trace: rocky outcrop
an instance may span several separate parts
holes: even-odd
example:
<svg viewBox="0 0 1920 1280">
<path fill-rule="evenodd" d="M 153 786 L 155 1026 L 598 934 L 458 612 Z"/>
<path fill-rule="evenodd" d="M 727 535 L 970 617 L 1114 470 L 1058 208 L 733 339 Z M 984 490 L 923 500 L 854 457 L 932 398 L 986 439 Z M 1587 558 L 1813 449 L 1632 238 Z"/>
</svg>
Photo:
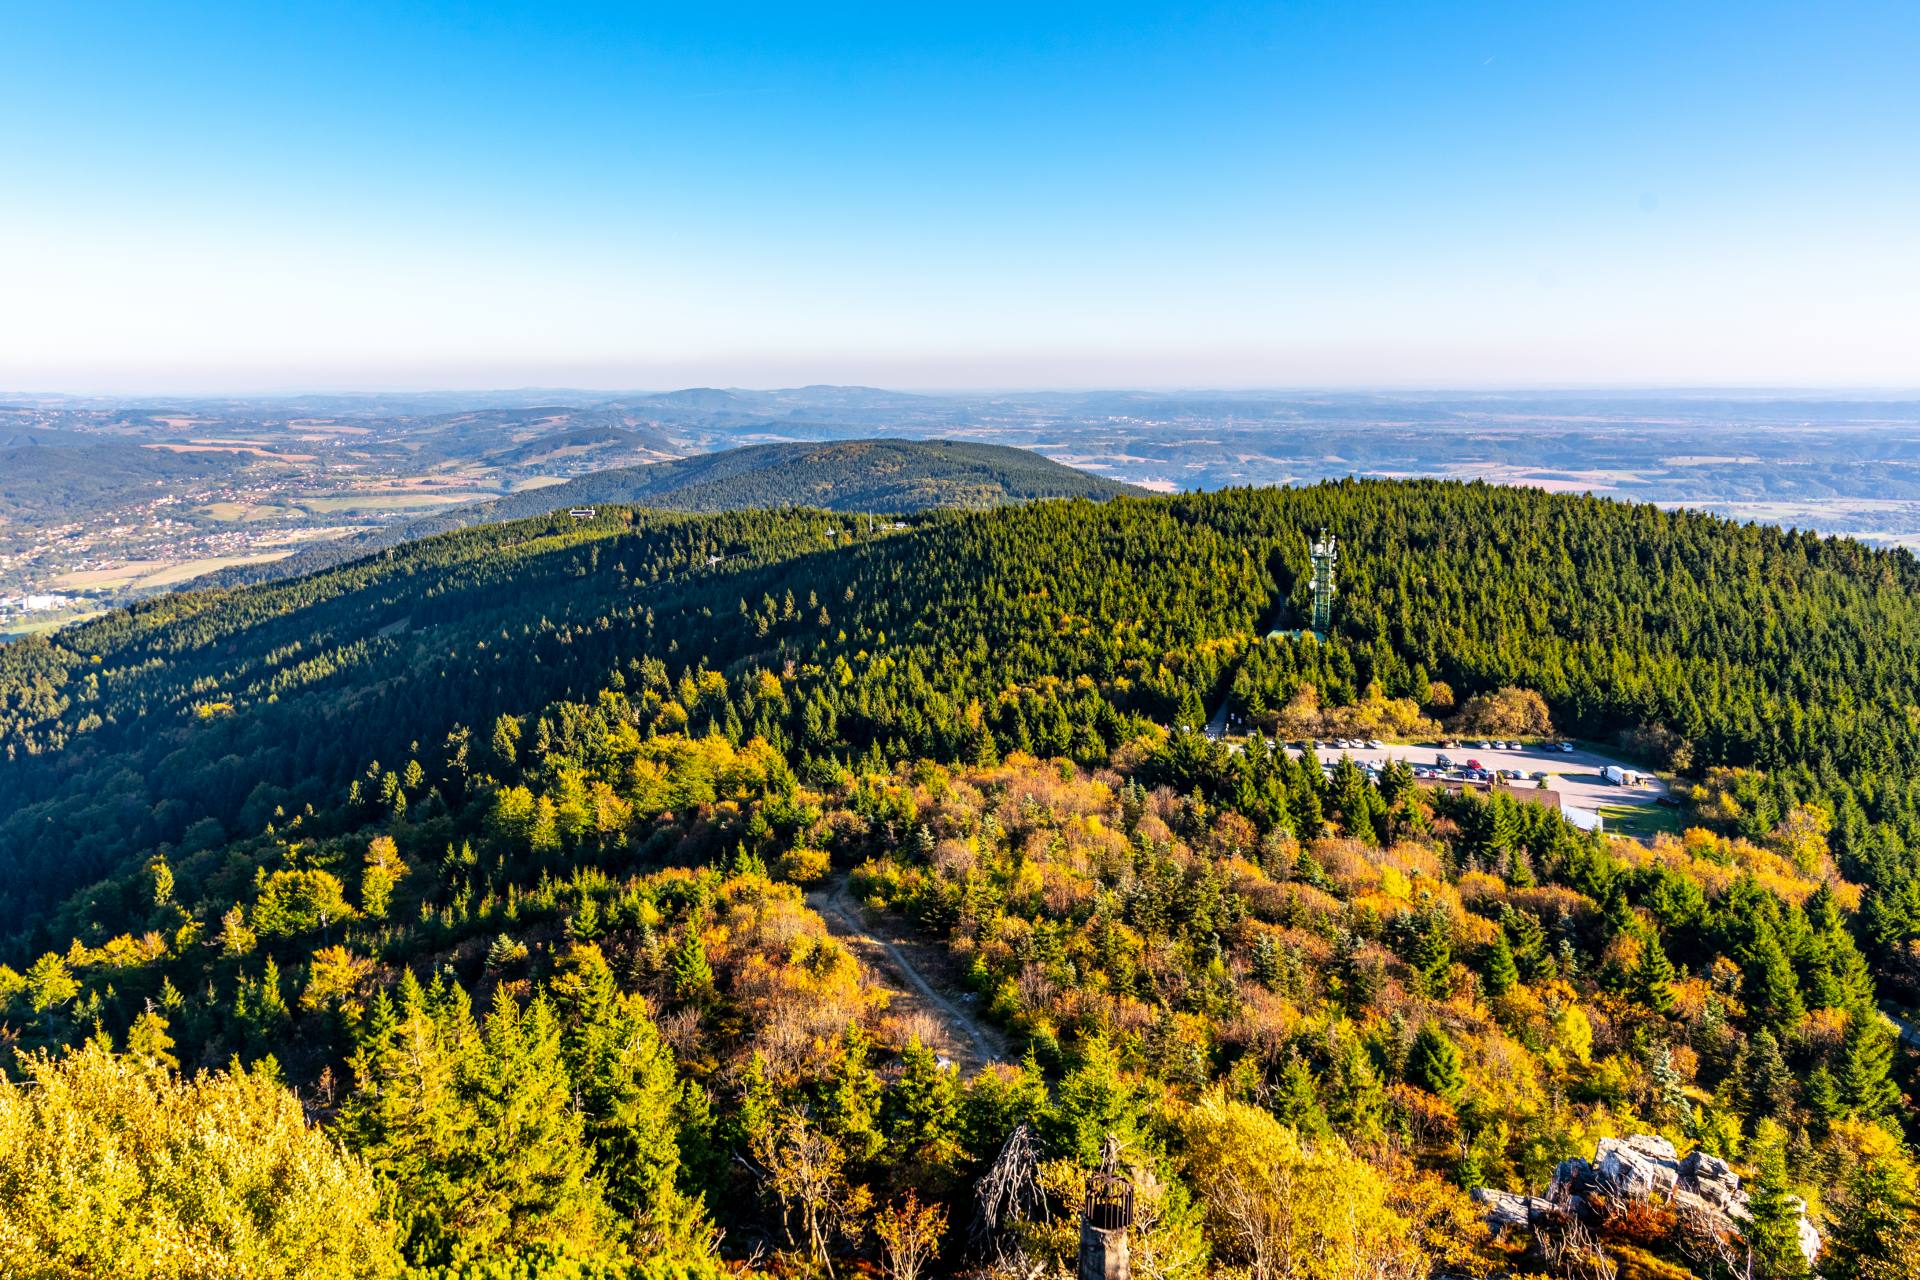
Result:
<svg viewBox="0 0 1920 1280">
<path fill-rule="evenodd" d="M 1536 1224 L 1554 1221 L 1560 1210 L 1550 1201 L 1539 1197 L 1527 1196 L 1483 1187 L 1475 1190 L 1472 1194 L 1475 1201 L 1486 1207 L 1487 1221 L 1496 1233 L 1511 1228 L 1525 1228 Z"/>
<path fill-rule="evenodd" d="M 1549 1226 L 1576 1218 L 1590 1225 L 1604 1225 L 1601 1205 L 1645 1202 L 1671 1209 L 1696 1237 L 1732 1237 L 1741 1234 L 1751 1217 L 1741 1179 L 1724 1160 L 1697 1150 L 1681 1159 L 1671 1142 L 1652 1134 L 1599 1140 L 1592 1159 L 1570 1158 L 1559 1165 L 1544 1198 L 1483 1189 L 1473 1196 L 1485 1209 L 1487 1220 L 1495 1232 Z M 1800 1204 L 1799 1246 L 1811 1265 L 1823 1241 Z"/>
</svg>

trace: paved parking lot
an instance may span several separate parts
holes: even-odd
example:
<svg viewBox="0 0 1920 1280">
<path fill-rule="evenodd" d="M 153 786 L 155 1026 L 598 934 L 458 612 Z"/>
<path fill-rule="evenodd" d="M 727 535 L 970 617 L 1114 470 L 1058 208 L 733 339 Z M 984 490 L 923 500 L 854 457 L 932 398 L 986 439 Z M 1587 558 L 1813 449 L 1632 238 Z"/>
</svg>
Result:
<svg viewBox="0 0 1920 1280">
<path fill-rule="evenodd" d="M 1322 763 L 1332 764 L 1344 753 L 1361 762 L 1381 764 L 1392 758 L 1417 766 L 1435 766 L 1438 754 L 1447 754 L 1458 767 L 1471 758 L 1491 770 L 1524 769 L 1529 773 L 1544 772 L 1550 775 L 1548 786 L 1560 794 L 1565 805 L 1594 812 L 1616 805 L 1652 806 L 1669 793 L 1666 784 L 1654 777 L 1638 787 L 1618 785 L 1605 780 L 1600 771 L 1607 765 L 1634 768 L 1619 760 L 1581 749 L 1569 754 L 1526 745 L 1516 750 L 1480 749 L 1477 740 L 1462 739 L 1459 748 L 1445 749 L 1436 746 L 1388 743 L 1380 750 L 1365 747 L 1316 749 Z M 1512 785 L 1524 787 L 1533 783 L 1521 782 Z"/>
</svg>

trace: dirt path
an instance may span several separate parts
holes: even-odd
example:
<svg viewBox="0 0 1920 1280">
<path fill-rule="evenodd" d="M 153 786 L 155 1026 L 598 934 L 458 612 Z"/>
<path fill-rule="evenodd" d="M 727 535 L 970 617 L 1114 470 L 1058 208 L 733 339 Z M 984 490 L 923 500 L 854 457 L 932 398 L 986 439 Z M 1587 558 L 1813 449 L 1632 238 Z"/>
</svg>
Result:
<svg viewBox="0 0 1920 1280">
<path fill-rule="evenodd" d="M 969 1011 L 960 1000 L 943 993 L 924 973 L 934 956 L 928 943 L 905 937 L 884 936 L 885 923 L 872 921 L 848 891 L 844 873 L 805 895 L 807 904 L 822 917 L 830 933 L 846 942 L 876 979 L 892 996 L 890 1007 L 897 1012 L 924 1012 L 939 1028 L 945 1042 L 932 1047 L 952 1060 L 966 1075 L 989 1063 L 1013 1061 L 1007 1045 L 1000 1032 Z"/>
</svg>

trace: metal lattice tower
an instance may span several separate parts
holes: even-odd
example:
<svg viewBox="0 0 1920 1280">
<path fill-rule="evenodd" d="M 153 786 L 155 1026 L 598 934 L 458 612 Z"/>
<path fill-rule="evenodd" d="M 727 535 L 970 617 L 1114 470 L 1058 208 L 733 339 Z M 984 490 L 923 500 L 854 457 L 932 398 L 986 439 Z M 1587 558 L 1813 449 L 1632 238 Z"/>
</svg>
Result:
<svg viewBox="0 0 1920 1280">
<path fill-rule="evenodd" d="M 1311 548 L 1312 570 L 1311 587 L 1313 600 L 1312 611 L 1312 631 L 1323 635 L 1330 631 L 1332 605 L 1335 592 L 1335 566 L 1338 539 L 1328 536 L 1323 528 L 1319 538 Z"/>
</svg>

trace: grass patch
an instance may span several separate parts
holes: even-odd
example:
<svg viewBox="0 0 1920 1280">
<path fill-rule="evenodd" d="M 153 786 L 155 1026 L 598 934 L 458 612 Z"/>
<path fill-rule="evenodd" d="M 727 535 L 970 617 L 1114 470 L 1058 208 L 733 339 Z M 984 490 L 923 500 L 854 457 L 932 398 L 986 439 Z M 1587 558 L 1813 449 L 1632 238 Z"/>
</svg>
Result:
<svg viewBox="0 0 1920 1280">
<path fill-rule="evenodd" d="M 363 494 L 301 499 L 299 505 L 311 514 L 332 513 L 362 510 L 399 510 L 436 507 L 450 504 L 485 501 L 497 495 L 473 492 L 421 491 L 408 493 Z"/>
<path fill-rule="evenodd" d="M 62 627 L 98 616 L 106 611 L 102 609 L 93 608 L 60 613 L 49 617 L 37 618 L 31 621 L 18 621 L 0 628 L 0 641 L 53 632 Z"/>
<path fill-rule="evenodd" d="M 277 519 L 297 514 L 292 508 L 271 504 L 251 504 L 242 502 L 224 501 L 209 504 L 198 509 L 202 513 L 213 519 L 229 522 L 245 522 Z"/>
<path fill-rule="evenodd" d="M 1637 805 L 1615 804 L 1600 806 L 1599 812 L 1604 821 L 1604 829 L 1608 833 L 1645 841 L 1661 834 L 1679 835 L 1682 828 L 1680 809 L 1656 804 Z"/>
<path fill-rule="evenodd" d="M 208 557 L 175 562 L 159 560 L 134 561 L 109 569 L 75 571 L 57 576 L 50 583 L 58 589 L 95 592 L 119 589 L 140 590 L 175 585 L 201 575 L 228 567 L 273 561 L 291 554 L 290 549 L 269 552 Z"/>
</svg>

